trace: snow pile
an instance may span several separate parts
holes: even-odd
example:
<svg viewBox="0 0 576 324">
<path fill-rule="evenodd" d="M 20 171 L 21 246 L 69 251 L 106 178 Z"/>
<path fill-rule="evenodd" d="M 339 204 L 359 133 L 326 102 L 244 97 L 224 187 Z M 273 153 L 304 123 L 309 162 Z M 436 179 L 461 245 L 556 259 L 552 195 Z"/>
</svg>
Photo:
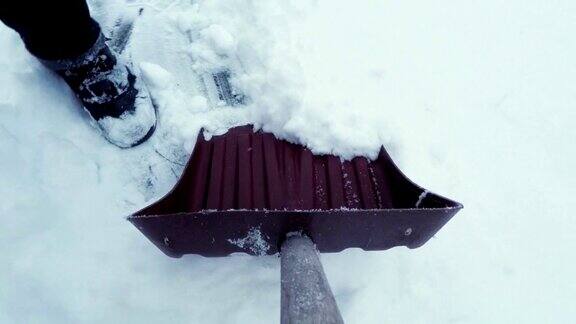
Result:
<svg viewBox="0 0 576 324">
<path fill-rule="evenodd" d="M 27 54 L 16 34 L 0 26 L 0 323 L 271 323 L 279 318 L 279 266 L 277 258 L 236 256 L 214 260 L 191 255 L 175 261 L 164 256 L 123 218 L 168 191 L 177 179 L 201 127 L 216 135 L 235 125 L 250 123 L 319 152 L 374 155 L 383 143 L 405 173 L 422 186 L 465 203 L 466 208 L 428 244 L 419 250 L 395 249 L 374 254 L 356 250 L 322 256 L 327 275 L 347 323 L 497 323 L 564 322 L 576 316 L 572 303 L 576 296 L 575 263 L 569 257 L 576 247 L 573 234 L 576 228 L 574 196 L 576 155 L 574 144 L 576 53 L 573 37 L 576 8 L 572 1 L 502 1 L 427 3 L 422 2 L 277 0 L 271 1 L 113 1 L 92 1 L 92 10 L 108 31 L 119 17 L 137 17 L 127 48 L 140 67 L 159 110 L 158 132 L 146 145 L 130 150 L 115 149 L 96 133 L 65 84 Z M 203 75 L 224 68 L 230 69 L 233 85 L 248 95 L 247 107 L 220 107 L 210 102 Z"/>
<path fill-rule="evenodd" d="M 351 108 L 359 95 L 351 91 L 333 93 L 323 88 L 325 81 L 316 77 L 307 81 L 302 65 L 306 62 L 300 59 L 301 53 L 315 45 L 305 39 L 317 18 L 305 13 L 315 10 L 311 1 L 266 2 L 235 1 L 227 2 L 205 1 L 190 5 L 180 5 L 177 10 L 166 10 L 145 14 L 136 27 L 136 32 L 148 34 L 153 40 L 136 37 L 131 44 L 139 61 L 154 62 L 171 72 L 182 91 L 192 98 L 199 93 L 208 98 L 206 86 L 213 73 L 223 70 L 231 70 L 233 86 L 248 96 L 248 107 L 242 110 L 224 110 L 212 111 L 201 126 L 218 134 L 230 127 L 249 122 L 284 139 L 306 145 L 317 153 L 333 153 L 348 158 L 358 155 L 376 156 L 382 144 L 389 135 L 381 121 Z M 182 103 L 178 101 L 167 105 L 165 111 L 178 110 Z M 381 110 L 379 102 L 372 102 L 365 110 Z M 191 133 L 196 133 L 198 127 L 191 125 L 180 125 L 179 130 L 188 127 Z M 174 91 L 163 94 L 154 93 L 157 98 L 171 97 Z M 165 52 L 171 50 L 180 55 L 164 58 Z M 158 25 L 168 30 L 167 34 L 158 34 Z M 164 46 L 155 46 L 154 40 Z M 190 74 L 197 76 L 190 80 Z M 191 137 L 183 136 L 189 141 Z"/>
</svg>

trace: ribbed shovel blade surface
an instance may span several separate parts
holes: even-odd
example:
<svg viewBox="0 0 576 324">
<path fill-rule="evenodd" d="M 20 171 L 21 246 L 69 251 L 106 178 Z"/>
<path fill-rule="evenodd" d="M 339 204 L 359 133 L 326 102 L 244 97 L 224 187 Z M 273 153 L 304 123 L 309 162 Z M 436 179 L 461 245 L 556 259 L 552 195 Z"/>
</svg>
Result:
<svg viewBox="0 0 576 324">
<path fill-rule="evenodd" d="M 376 162 L 359 157 L 347 162 L 333 155 L 314 155 L 304 147 L 276 139 L 272 134 L 253 131 L 252 125 L 231 129 L 227 134 L 206 140 L 200 136 L 185 172 L 175 189 L 160 201 L 136 213 L 130 219 L 136 226 L 167 254 L 175 256 L 188 253 L 195 253 L 210 256 L 226 255 L 235 252 L 245 252 L 253 254 L 274 254 L 283 237 L 290 231 L 302 231 L 311 236 L 320 250 L 325 252 L 338 251 L 348 247 L 360 247 L 366 249 L 384 249 L 399 245 L 414 247 L 421 245 L 461 208 L 460 204 L 427 192 L 411 182 L 397 169 L 383 148 Z"/>
</svg>

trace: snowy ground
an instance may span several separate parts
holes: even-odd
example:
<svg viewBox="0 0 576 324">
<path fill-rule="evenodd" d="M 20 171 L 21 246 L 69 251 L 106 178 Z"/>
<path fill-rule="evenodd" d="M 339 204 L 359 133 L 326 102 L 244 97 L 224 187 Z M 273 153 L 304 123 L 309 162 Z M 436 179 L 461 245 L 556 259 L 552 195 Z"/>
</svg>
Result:
<svg viewBox="0 0 576 324">
<path fill-rule="evenodd" d="M 244 0 L 160 1 L 92 1 L 93 12 L 108 30 L 117 17 L 128 17 L 143 7 L 128 48 L 143 71 L 160 108 L 161 122 L 158 134 L 145 146 L 126 151 L 109 146 L 92 128 L 65 84 L 26 53 L 16 34 L 0 26 L 0 323 L 273 323 L 279 318 L 279 260 L 274 257 L 257 258 L 245 256 L 213 259 L 191 256 L 176 260 L 165 257 L 123 218 L 168 191 L 175 182 L 200 127 L 219 133 L 236 124 L 252 122 L 284 138 L 305 144 L 318 152 L 373 155 L 383 143 L 406 174 L 425 187 L 463 202 L 467 207 L 424 247 L 415 251 L 402 248 L 377 253 L 352 250 L 323 256 L 324 266 L 347 323 L 561 323 L 576 318 L 575 241 L 576 177 L 576 123 L 576 2 L 568 0 L 487 1 L 360 1 L 326 0 L 256 1 Z M 240 108 L 217 107 L 206 98 L 197 76 L 225 65 L 234 70 L 234 84 L 251 98 L 250 106 Z"/>
</svg>

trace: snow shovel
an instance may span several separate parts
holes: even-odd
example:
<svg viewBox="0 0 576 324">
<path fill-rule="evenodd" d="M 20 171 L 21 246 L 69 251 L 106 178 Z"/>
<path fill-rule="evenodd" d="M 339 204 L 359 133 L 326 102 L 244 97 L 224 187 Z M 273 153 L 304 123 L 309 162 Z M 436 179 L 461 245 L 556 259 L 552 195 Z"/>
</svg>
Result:
<svg viewBox="0 0 576 324">
<path fill-rule="evenodd" d="M 397 246 L 420 247 L 427 241 L 462 208 L 461 204 L 432 193 L 416 185 L 403 175 L 383 148 L 375 162 L 359 157 L 347 162 L 333 155 L 314 155 L 305 147 L 277 139 L 271 134 L 260 131 L 254 133 L 252 125 L 232 128 L 225 134 L 207 140 L 200 134 L 188 164 L 180 180 L 173 190 L 159 201 L 133 214 L 129 219 L 148 239 L 168 256 L 179 257 L 185 254 L 197 254 L 209 257 L 220 257 L 239 252 L 254 255 L 273 255 L 279 253 L 281 257 L 281 323 L 344 323 L 341 316 L 319 260 L 319 252 L 337 252 L 354 247 L 366 250 L 385 250 Z"/>
</svg>

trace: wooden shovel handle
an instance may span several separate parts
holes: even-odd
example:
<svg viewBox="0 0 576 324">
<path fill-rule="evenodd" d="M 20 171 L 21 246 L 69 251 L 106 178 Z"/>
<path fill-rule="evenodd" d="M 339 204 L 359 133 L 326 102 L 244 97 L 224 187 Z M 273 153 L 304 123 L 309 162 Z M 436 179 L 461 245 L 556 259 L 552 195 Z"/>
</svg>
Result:
<svg viewBox="0 0 576 324">
<path fill-rule="evenodd" d="M 308 237 L 296 235 L 288 237 L 281 247 L 281 324 L 288 324 L 321 324 L 339 324 L 344 323 L 320 261 L 318 252 L 313 242 Z"/>
</svg>

